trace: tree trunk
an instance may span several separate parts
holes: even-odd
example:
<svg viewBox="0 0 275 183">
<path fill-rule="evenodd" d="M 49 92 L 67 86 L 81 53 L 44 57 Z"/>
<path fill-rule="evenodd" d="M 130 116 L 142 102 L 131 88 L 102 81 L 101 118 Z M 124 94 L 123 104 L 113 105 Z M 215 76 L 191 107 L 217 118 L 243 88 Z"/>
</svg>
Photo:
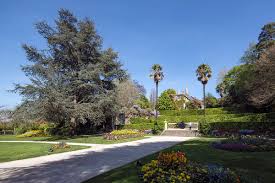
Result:
<svg viewBox="0 0 275 183">
<path fill-rule="evenodd" d="M 156 98 L 155 111 L 155 120 L 154 129 L 156 129 L 158 114 L 158 82 L 156 82 Z"/>
<path fill-rule="evenodd" d="M 206 114 L 205 110 L 206 108 L 205 97 L 205 84 L 203 84 L 203 98 L 204 112 L 204 118 Z"/>
<path fill-rule="evenodd" d="M 156 100 L 155 109 L 156 113 L 155 117 L 157 118 L 158 116 L 158 112 L 157 114 L 158 108 L 158 104 L 157 106 L 158 102 L 158 82 L 156 82 Z"/>
<path fill-rule="evenodd" d="M 71 134 L 73 137 L 75 135 L 76 121 L 75 117 L 72 117 L 70 121 L 71 121 L 71 127 L 72 125 Z M 74 108 L 75 110 L 75 106 L 77 102 L 76 100 L 76 96 L 74 96 L 73 105 L 74 103 Z"/>
</svg>

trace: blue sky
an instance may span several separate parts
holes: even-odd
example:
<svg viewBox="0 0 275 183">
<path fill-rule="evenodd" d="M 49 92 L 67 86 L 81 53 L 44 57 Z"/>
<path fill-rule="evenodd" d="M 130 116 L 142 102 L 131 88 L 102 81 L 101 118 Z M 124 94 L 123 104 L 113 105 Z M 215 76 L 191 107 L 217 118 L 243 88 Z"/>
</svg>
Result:
<svg viewBox="0 0 275 183">
<path fill-rule="evenodd" d="M 0 16 L 1 20 L 0 37 L 0 104 L 11 108 L 20 103 L 21 96 L 6 91 L 13 88 L 13 83 L 27 83 L 28 80 L 20 69 L 20 65 L 24 65 L 28 63 L 21 46 L 24 43 L 30 44 L 42 49 L 46 46 L 43 40 L 34 29 L 33 24 L 38 21 L 46 19 L 52 26 L 57 15 L 57 9 L 66 8 L 70 10 L 79 18 L 89 17 L 95 22 L 98 33 L 104 38 L 104 47 L 111 47 L 119 52 L 121 62 L 135 80 L 144 85 L 147 90 L 148 95 L 154 86 L 153 82 L 149 77 L 151 64 L 158 63 L 164 67 L 165 78 L 160 85 L 160 91 L 171 88 L 181 91 L 187 87 L 191 95 L 202 98 L 202 85 L 196 80 L 195 71 L 197 66 L 203 62 L 203 57 L 212 68 L 214 74 L 207 86 L 207 91 L 215 94 L 218 72 L 225 68 L 229 69 L 233 66 L 239 64 L 239 60 L 243 53 L 251 42 L 256 42 L 262 25 L 275 20 L 275 1 L 237 0 L 226 1 L 216 0 L 203 1 L 195 0 L 138 0 L 134 1 L 124 0 L 109 1 L 105 0 L 73 0 L 49 0 L 45 1 L 27 0 L 2 0 L 0 4 Z"/>
</svg>

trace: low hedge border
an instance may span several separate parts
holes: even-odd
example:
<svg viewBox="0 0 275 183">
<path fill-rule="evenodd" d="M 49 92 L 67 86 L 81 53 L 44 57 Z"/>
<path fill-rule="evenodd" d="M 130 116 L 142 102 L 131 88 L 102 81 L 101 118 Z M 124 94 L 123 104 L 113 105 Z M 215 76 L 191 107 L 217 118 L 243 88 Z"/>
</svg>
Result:
<svg viewBox="0 0 275 183">
<path fill-rule="evenodd" d="M 262 134 L 272 132 L 275 134 L 275 122 L 215 122 L 209 123 L 201 122 L 199 128 L 201 133 L 205 135 L 212 135 L 212 132 L 215 131 L 222 131 L 227 132 L 232 134 L 237 133 L 241 130 L 254 130 L 257 135 L 257 133 Z"/>
</svg>

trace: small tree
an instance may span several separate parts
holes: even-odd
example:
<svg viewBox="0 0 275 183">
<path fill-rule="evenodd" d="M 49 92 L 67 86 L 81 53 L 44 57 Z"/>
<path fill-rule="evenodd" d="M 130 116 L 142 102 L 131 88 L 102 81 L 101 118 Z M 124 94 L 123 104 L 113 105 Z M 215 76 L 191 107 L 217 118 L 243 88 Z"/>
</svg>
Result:
<svg viewBox="0 0 275 183">
<path fill-rule="evenodd" d="M 176 91 L 173 89 L 168 89 L 164 91 L 163 91 L 161 95 L 158 100 L 158 109 L 161 110 L 174 110 L 176 109 L 176 105 L 174 101 L 173 100 L 171 95 L 176 94 Z"/>
<path fill-rule="evenodd" d="M 211 94 L 212 93 L 207 93 L 205 101 L 206 100 L 205 104 L 206 102 L 206 107 L 211 108 L 217 107 L 218 105 L 218 99 Z"/>
<path fill-rule="evenodd" d="M 212 75 L 212 71 L 209 65 L 205 64 L 200 65 L 197 69 L 196 72 L 196 74 L 197 76 L 199 81 L 202 83 L 203 87 L 203 93 L 204 109 L 204 116 L 205 114 L 205 110 L 206 106 L 205 101 L 205 86 L 208 82 L 208 81 Z"/>
<path fill-rule="evenodd" d="M 138 88 L 135 83 L 131 80 L 125 80 L 117 85 L 117 87 L 116 91 L 117 95 L 116 100 L 118 104 L 119 104 L 121 108 L 125 108 L 130 109 L 135 103 L 135 101 L 139 99 L 140 95 L 139 89 Z"/>
</svg>

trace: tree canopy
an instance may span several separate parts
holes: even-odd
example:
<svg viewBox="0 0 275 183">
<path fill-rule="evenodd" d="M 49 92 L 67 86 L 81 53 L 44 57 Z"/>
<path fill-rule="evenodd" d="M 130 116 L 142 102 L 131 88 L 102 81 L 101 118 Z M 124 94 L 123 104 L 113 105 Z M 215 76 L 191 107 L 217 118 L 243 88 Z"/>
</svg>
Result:
<svg viewBox="0 0 275 183">
<path fill-rule="evenodd" d="M 232 105 L 236 104 L 248 107 L 250 107 L 262 110 L 272 110 L 275 104 L 275 85 L 274 81 L 275 75 L 275 67 L 274 65 L 275 61 L 274 57 L 275 53 L 275 22 L 264 25 L 258 39 L 258 43 L 254 44 L 250 44 L 248 49 L 244 53 L 241 59 L 241 65 L 233 67 L 224 77 L 222 81 L 217 85 L 216 89 L 219 94 L 224 98 L 227 104 Z"/>
<path fill-rule="evenodd" d="M 118 54 L 110 48 L 106 49 L 102 49 L 102 39 L 97 33 L 93 21 L 87 18 L 79 20 L 68 10 L 60 9 L 58 17 L 55 22 L 55 26 L 51 26 L 44 21 L 34 24 L 38 32 L 46 41 L 47 45 L 46 49 L 40 50 L 32 46 L 25 44 L 23 46 L 30 64 L 23 66 L 22 69 L 30 80 L 30 84 L 24 85 L 16 84 L 15 91 L 20 93 L 24 98 L 24 103 L 34 108 L 38 116 L 56 124 L 56 132 L 73 134 L 77 133 L 78 127 L 85 125 L 91 128 L 102 125 L 110 125 L 113 117 L 117 110 L 117 106 L 115 100 L 115 90 L 116 86 L 115 82 L 121 81 L 127 77 L 126 72 L 122 69 L 122 65 L 118 60 Z"/>
<path fill-rule="evenodd" d="M 176 105 L 174 101 L 173 100 L 171 95 L 176 94 L 176 91 L 173 89 L 168 89 L 164 91 L 163 91 L 160 96 L 158 100 L 158 109 L 161 110 L 174 110 L 176 109 Z"/>
</svg>

